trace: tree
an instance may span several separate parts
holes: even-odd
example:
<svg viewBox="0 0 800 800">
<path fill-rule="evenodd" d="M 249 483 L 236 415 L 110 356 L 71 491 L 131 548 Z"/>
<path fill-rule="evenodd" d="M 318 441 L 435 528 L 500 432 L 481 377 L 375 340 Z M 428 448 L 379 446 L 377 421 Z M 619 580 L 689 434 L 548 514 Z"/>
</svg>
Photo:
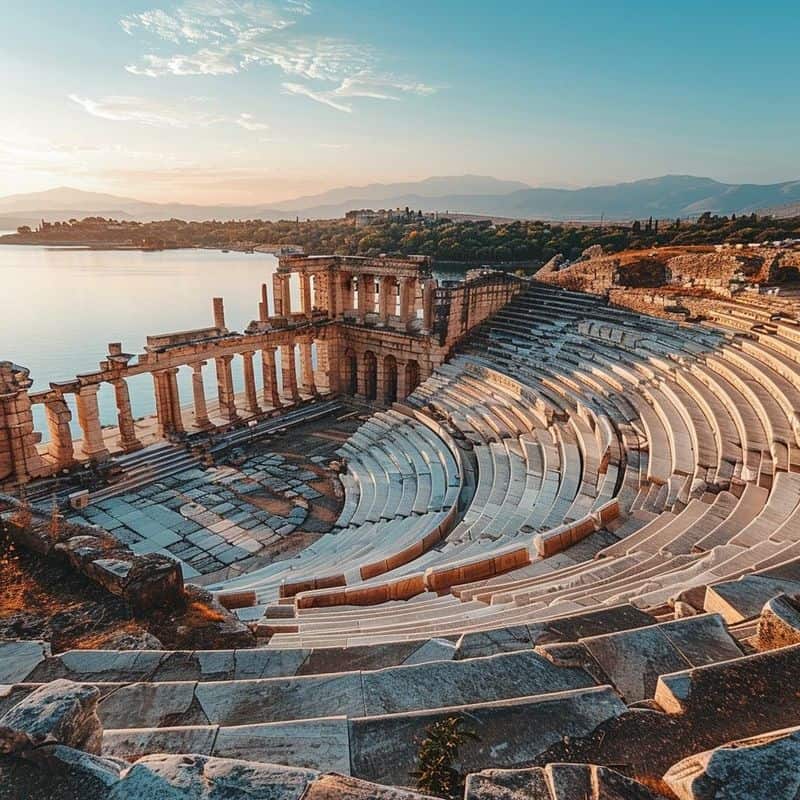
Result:
<svg viewBox="0 0 800 800">
<path fill-rule="evenodd" d="M 31 230 L 30 226 L 26 225 L 22 225 L 17 228 L 17 233 L 23 235 L 30 234 Z"/>
<path fill-rule="evenodd" d="M 641 232 L 641 224 L 639 220 L 635 220 L 632 225 L 631 229 L 633 233 L 637 233 L 637 234 Z"/>
</svg>

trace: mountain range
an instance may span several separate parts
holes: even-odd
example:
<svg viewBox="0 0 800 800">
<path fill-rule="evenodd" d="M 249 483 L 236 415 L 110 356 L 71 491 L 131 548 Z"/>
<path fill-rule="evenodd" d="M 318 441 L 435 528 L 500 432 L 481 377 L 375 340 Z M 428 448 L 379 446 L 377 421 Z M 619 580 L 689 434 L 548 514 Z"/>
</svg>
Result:
<svg viewBox="0 0 800 800">
<path fill-rule="evenodd" d="M 767 209 L 778 216 L 800 205 L 800 180 L 771 184 L 726 184 L 707 178 L 684 175 L 670 175 L 624 183 L 575 189 L 532 187 L 523 183 L 473 175 L 430 177 L 421 181 L 340 188 L 275 204 L 233 205 L 196 205 L 173 203 L 157 203 L 63 187 L 41 192 L 0 197 L 0 229 L 34 223 L 43 218 L 53 221 L 90 216 L 146 221 L 175 218 L 191 220 L 338 218 L 350 209 L 407 207 L 429 211 L 528 219 L 565 220 L 627 220 L 652 216 L 658 218 L 695 217 L 706 211 L 723 214 L 746 213 Z"/>
</svg>

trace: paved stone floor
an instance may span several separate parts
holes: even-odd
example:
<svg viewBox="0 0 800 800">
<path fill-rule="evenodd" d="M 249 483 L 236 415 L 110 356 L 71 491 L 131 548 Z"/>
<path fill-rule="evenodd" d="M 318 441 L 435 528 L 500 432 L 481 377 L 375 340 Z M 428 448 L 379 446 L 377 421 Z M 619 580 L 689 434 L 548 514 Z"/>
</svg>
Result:
<svg viewBox="0 0 800 800">
<path fill-rule="evenodd" d="M 120 496 L 99 501 L 70 519 L 102 526 L 138 553 L 161 552 L 181 561 L 185 579 L 205 583 L 291 555 L 331 528 L 339 512 L 342 500 L 341 482 L 326 467 L 340 445 L 360 422 L 358 416 L 349 411 L 280 436 L 231 453 L 214 468 L 192 468 Z"/>
</svg>

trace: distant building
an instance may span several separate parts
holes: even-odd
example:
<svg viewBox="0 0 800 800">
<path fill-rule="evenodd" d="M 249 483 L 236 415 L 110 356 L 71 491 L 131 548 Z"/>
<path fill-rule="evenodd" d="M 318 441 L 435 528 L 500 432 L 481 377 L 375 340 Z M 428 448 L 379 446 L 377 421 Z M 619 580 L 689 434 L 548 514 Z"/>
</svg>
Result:
<svg viewBox="0 0 800 800">
<path fill-rule="evenodd" d="M 368 209 L 350 210 L 345 215 L 345 219 L 351 220 L 356 228 L 362 228 L 377 223 L 390 221 L 405 222 L 418 221 L 429 222 L 438 219 L 438 213 L 417 211 L 409 208 L 397 208 L 395 209 L 384 209 L 378 210 Z"/>
</svg>

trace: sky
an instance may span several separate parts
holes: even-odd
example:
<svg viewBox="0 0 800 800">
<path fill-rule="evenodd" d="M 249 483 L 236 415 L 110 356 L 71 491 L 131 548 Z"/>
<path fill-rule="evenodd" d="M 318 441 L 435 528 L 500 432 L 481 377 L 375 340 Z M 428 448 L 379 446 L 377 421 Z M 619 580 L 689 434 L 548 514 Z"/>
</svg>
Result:
<svg viewBox="0 0 800 800">
<path fill-rule="evenodd" d="M 800 178 L 800 47 L 800 4 L 793 0 L 756 3 L 737 0 L 676 0 L 666 3 L 578 0 L 568 3 L 517 0 L 176 0 L 0 0 L 0 196 L 64 185 L 160 202 L 223 203 L 275 202 L 339 186 L 421 179 L 433 175 L 482 174 L 539 185 L 571 187 L 621 182 L 671 173 L 702 175 L 728 182 L 768 183 Z"/>
</svg>

